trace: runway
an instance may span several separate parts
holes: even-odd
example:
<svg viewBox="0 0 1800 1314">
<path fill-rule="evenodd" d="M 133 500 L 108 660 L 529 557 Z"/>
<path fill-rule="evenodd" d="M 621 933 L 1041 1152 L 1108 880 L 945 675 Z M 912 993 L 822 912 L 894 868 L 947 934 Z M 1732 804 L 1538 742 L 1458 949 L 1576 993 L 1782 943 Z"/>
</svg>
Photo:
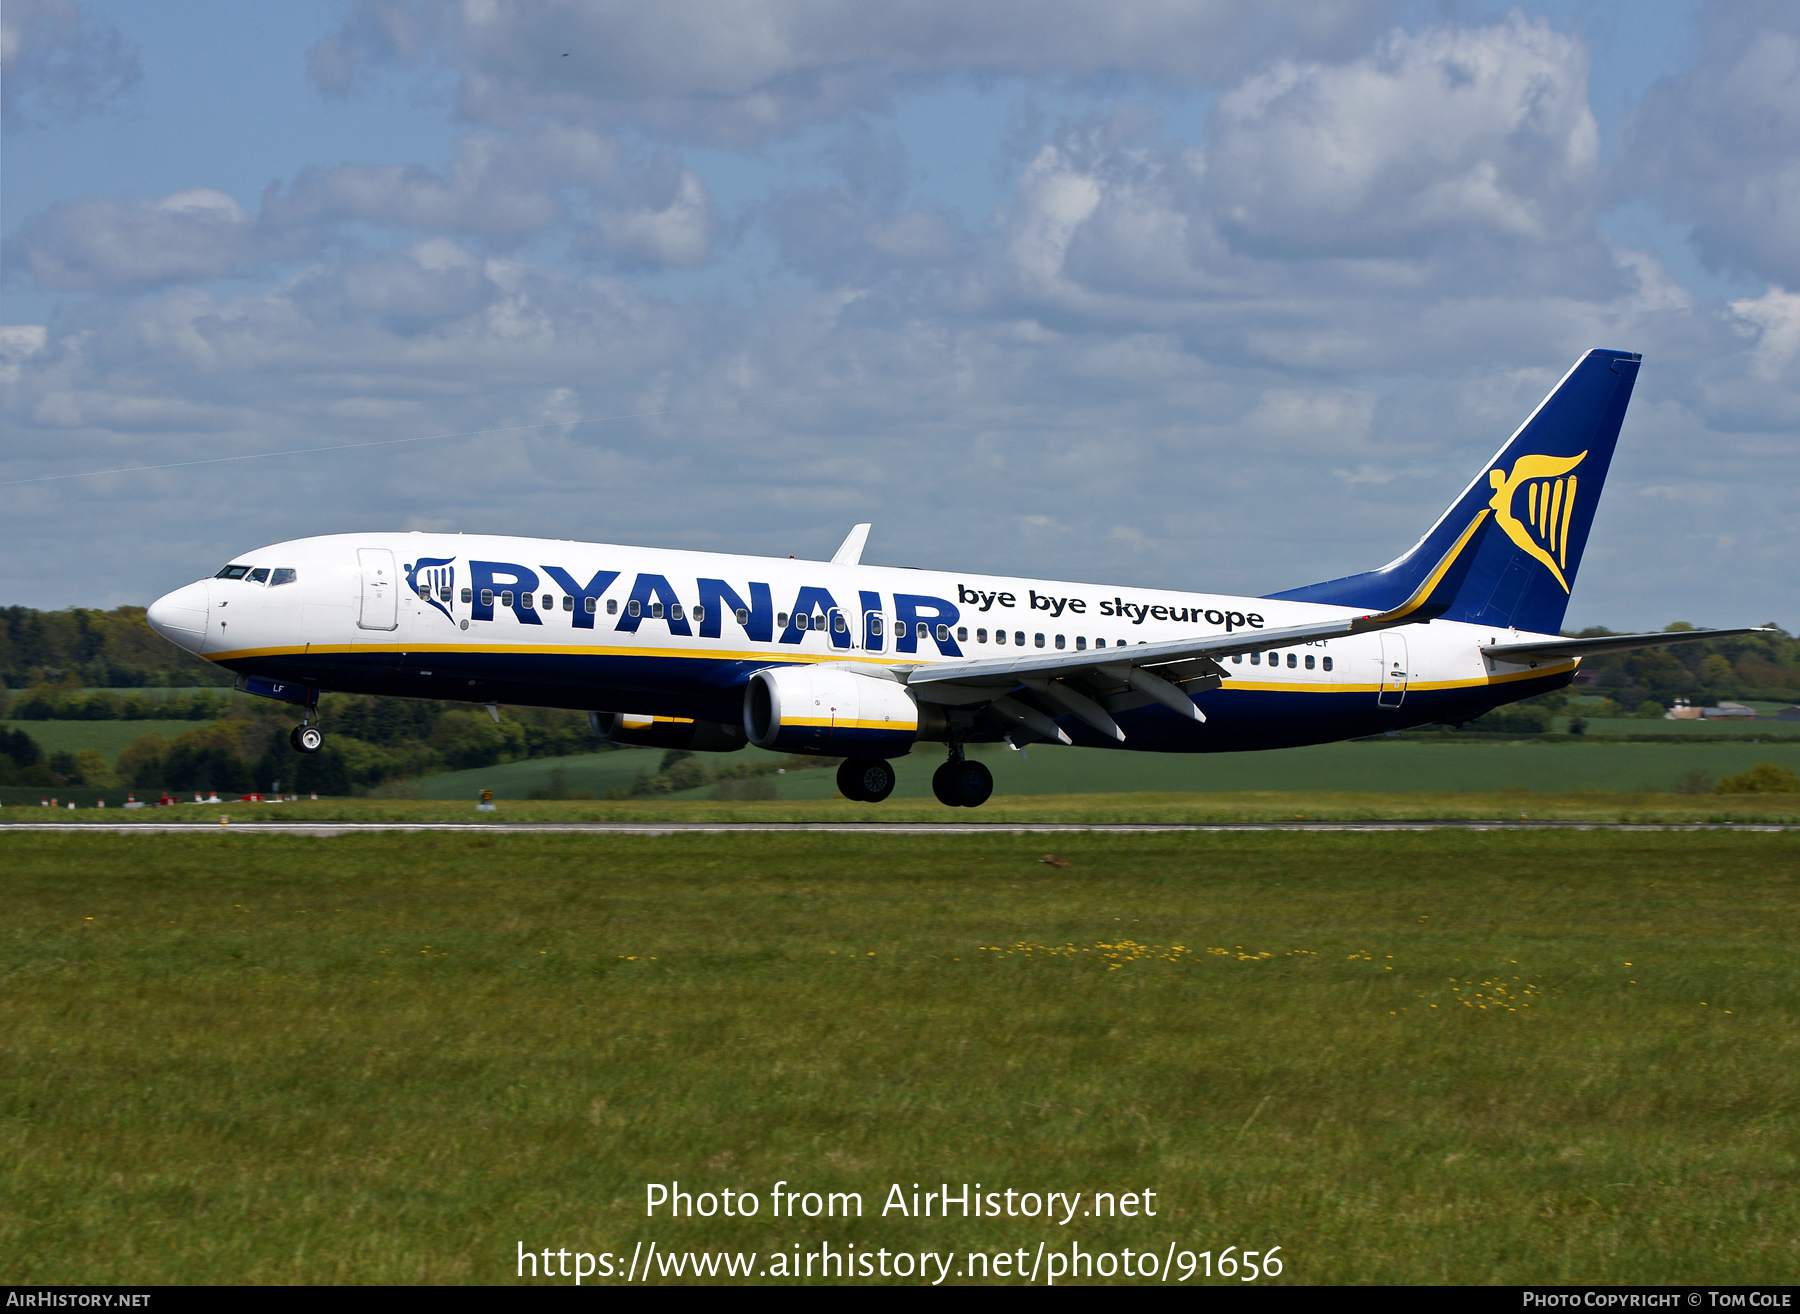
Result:
<svg viewBox="0 0 1800 1314">
<path fill-rule="evenodd" d="M 1419 820 L 1174 823 L 763 823 L 727 822 L 646 823 L 412 822 L 269 822 L 3 822 L 0 831 L 129 834 L 290 834 L 325 838 L 364 833 L 395 832 L 471 833 L 513 835 L 576 834 L 654 836 L 693 834 L 828 834 L 866 836 L 930 836 L 1215 833 L 1260 832 L 1322 833 L 1582 831 L 1658 832 L 1687 831 L 1786 832 L 1800 829 L 1800 825 L 1761 823 L 1621 823 L 1557 820 Z"/>
</svg>

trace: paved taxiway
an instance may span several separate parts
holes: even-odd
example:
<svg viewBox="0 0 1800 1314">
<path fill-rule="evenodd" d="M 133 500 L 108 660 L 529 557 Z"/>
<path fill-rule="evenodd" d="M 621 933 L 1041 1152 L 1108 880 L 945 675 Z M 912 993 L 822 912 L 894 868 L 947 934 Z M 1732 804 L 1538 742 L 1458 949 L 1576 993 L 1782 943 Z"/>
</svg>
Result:
<svg viewBox="0 0 1800 1314">
<path fill-rule="evenodd" d="M 1146 834 L 1193 832 L 1372 832 L 1597 830 L 1610 831 L 1704 831 L 1783 832 L 1800 829 L 1797 825 L 1748 823 L 1612 823 L 1587 821 L 1423 820 L 1080 824 L 1028 823 L 708 823 L 348 822 L 296 822 L 240 821 L 209 823 L 197 820 L 186 822 L 0 822 L 0 831 L 133 834 L 216 833 L 292 834 L 325 837 L 368 832 L 455 832 L 517 835 L 571 833 L 581 834 L 664 835 L 738 833 L 821 833 L 851 835 Z"/>
</svg>

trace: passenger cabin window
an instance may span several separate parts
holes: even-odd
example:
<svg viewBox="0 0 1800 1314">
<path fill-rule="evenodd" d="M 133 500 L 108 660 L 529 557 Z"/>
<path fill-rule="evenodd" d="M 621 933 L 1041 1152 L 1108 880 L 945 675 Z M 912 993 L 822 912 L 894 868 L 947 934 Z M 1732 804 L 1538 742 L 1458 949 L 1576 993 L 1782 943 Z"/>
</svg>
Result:
<svg viewBox="0 0 1800 1314">
<path fill-rule="evenodd" d="M 494 595 L 492 589 L 482 589 L 480 595 L 481 605 L 485 607 L 492 607 L 494 600 Z"/>
<path fill-rule="evenodd" d="M 467 604 L 473 600 L 472 588 L 465 587 L 461 590 L 460 597 L 462 603 Z M 490 591 L 483 590 L 483 601 L 484 605 L 491 603 L 491 598 Z"/>
<path fill-rule="evenodd" d="M 439 600 L 447 603 L 452 601 L 453 591 L 449 585 L 440 586 L 438 593 Z M 271 584 L 272 588 L 279 580 L 272 577 Z M 282 572 L 278 569 L 275 576 L 279 576 Z"/>
<path fill-rule="evenodd" d="M 1309 653 L 1305 658 L 1304 664 L 1306 669 L 1311 670 L 1315 668 L 1315 657 Z"/>
<path fill-rule="evenodd" d="M 1104 638 L 1096 638 L 1093 645 L 1097 648 L 1104 648 L 1108 645 Z"/>
<path fill-rule="evenodd" d="M 958 627 L 957 632 L 957 637 L 959 642 L 966 642 L 968 639 L 968 631 L 966 627 Z"/>
<path fill-rule="evenodd" d="M 1035 634 L 1035 647 L 1044 649 L 1046 642 L 1045 636 L 1042 632 Z"/>
<path fill-rule="evenodd" d="M 527 593 L 520 594 L 519 603 L 522 610 L 529 610 L 534 609 L 534 595 Z M 509 596 L 503 594 L 503 598 Z"/>
<path fill-rule="evenodd" d="M 703 622 L 705 618 L 705 609 L 703 605 L 696 604 L 691 610 L 691 617 L 697 623 Z"/>
<path fill-rule="evenodd" d="M 1007 632 L 997 630 L 994 637 L 996 644 L 1004 646 L 1007 642 Z"/>
<path fill-rule="evenodd" d="M 543 610 L 555 610 L 555 599 L 553 595 L 546 594 L 542 596 L 541 602 Z"/>
<path fill-rule="evenodd" d="M 572 596 L 564 595 L 562 599 L 562 609 L 566 612 L 572 612 L 574 608 L 574 600 Z"/>
<path fill-rule="evenodd" d="M 1261 652 L 1252 652 L 1249 656 L 1252 665 L 1261 665 Z"/>
<path fill-rule="evenodd" d="M 513 606 L 514 596 L 510 590 L 503 590 L 500 595 L 500 601 L 502 606 L 511 608 Z"/>
<path fill-rule="evenodd" d="M 1243 654 L 1234 654 L 1230 660 L 1235 664 L 1242 664 L 1243 660 Z"/>
<path fill-rule="evenodd" d="M 1287 656 L 1286 661 L 1287 666 L 1291 669 L 1296 668 L 1298 664 L 1297 655 L 1290 652 Z"/>
<path fill-rule="evenodd" d="M 777 628 L 784 629 L 788 627 L 789 619 L 788 613 L 777 613 Z"/>
<path fill-rule="evenodd" d="M 259 584 L 266 584 L 270 573 L 269 568 L 256 568 L 251 570 L 247 578 L 248 582 Z"/>
<path fill-rule="evenodd" d="M 1085 636 L 1077 636 L 1075 642 L 1076 651 L 1084 651 L 1087 647 L 1087 640 Z"/>
<path fill-rule="evenodd" d="M 618 606 L 617 599 L 608 599 L 606 611 L 608 615 L 612 615 L 617 614 Z"/>
<path fill-rule="evenodd" d="M 1026 637 L 1024 632 L 1014 632 L 1014 641 L 1016 646 L 1024 646 L 1026 641 Z"/>
<path fill-rule="evenodd" d="M 1322 663 L 1323 670 L 1328 672 L 1333 669 L 1333 659 L 1329 656 L 1324 656 Z"/>
<path fill-rule="evenodd" d="M 650 605 L 650 615 L 652 619 L 664 619 L 664 604 L 659 601 L 652 601 Z"/>
<path fill-rule="evenodd" d="M 796 614 L 793 619 L 794 626 L 797 630 L 804 631 L 809 630 L 811 620 L 810 616 L 806 614 Z"/>
<path fill-rule="evenodd" d="M 678 603 L 670 605 L 670 617 L 675 620 L 681 620 L 685 619 L 683 605 Z"/>
<path fill-rule="evenodd" d="M 1059 634 L 1055 636 L 1055 648 L 1061 650 L 1065 648 L 1065 636 Z"/>
<path fill-rule="evenodd" d="M 1278 666 L 1280 663 L 1280 654 L 1276 652 L 1270 652 L 1268 655 L 1268 663 L 1272 666 Z"/>
<path fill-rule="evenodd" d="M 740 607 L 735 610 L 734 615 L 736 622 L 741 626 L 747 624 L 749 616 L 747 609 Z"/>
<path fill-rule="evenodd" d="M 840 613 L 834 613 L 832 617 L 832 628 L 835 633 L 844 634 L 848 632 L 848 626 L 844 616 Z"/>
<path fill-rule="evenodd" d="M 584 609 L 587 614 L 592 615 L 596 613 L 598 609 L 598 599 L 591 597 L 584 598 Z"/>
<path fill-rule="evenodd" d="M 884 636 L 884 622 L 882 616 L 878 614 L 871 614 L 868 618 L 868 631 L 871 636 L 878 638 Z M 745 612 L 739 610 L 740 623 L 745 617 Z"/>
<path fill-rule="evenodd" d="M 642 613 L 641 602 L 636 599 L 631 599 L 627 605 L 627 612 L 630 617 L 635 618 L 640 617 Z"/>
<path fill-rule="evenodd" d="M 926 622 L 921 621 L 916 623 L 916 637 L 921 640 L 926 639 L 930 637 L 930 629 Z"/>
<path fill-rule="evenodd" d="M 293 583 L 297 581 L 297 570 L 293 568 L 275 568 L 271 574 L 269 587 L 275 587 Z M 449 600 L 449 591 L 445 589 L 445 601 Z"/>
<path fill-rule="evenodd" d="M 936 640 L 941 643 L 948 641 L 950 636 L 949 626 L 945 624 L 938 624 L 935 629 Z"/>
<path fill-rule="evenodd" d="M 217 574 L 215 578 L 236 580 L 241 579 L 249 572 L 250 567 L 242 565 L 228 565 Z"/>
<path fill-rule="evenodd" d="M 985 644 L 988 642 L 988 631 L 984 628 L 977 628 L 976 633 L 978 643 Z"/>
</svg>

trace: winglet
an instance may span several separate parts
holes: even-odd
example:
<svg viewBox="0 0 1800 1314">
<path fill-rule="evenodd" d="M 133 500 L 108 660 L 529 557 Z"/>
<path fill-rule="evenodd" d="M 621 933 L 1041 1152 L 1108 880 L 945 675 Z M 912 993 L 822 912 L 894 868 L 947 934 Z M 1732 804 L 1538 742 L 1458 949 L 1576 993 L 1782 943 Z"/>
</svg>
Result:
<svg viewBox="0 0 1800 1314">
<path fill-rule="evenodd" d="M 831 559 L 831 564 L 848 565 L 858 565 L 869 533 L 872 527 L 872 523 L 861 523 L 854 526 Z"/>
</svg>

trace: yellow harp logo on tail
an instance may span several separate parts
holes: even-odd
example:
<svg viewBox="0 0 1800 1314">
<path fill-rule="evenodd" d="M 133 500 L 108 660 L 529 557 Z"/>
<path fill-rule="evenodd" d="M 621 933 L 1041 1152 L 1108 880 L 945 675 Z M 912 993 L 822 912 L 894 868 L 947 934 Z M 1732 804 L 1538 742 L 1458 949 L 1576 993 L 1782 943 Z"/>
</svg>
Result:
<svg viewBox="0 0 1800 1314">
<path fill-rule="evenodd" d="M 1488 472 L 1489 481 L 1495 492 L 1490 502 L 1498 523 L 1514 543 L 1546 567 L 1568 594 L 1570 588 L 1563 574 L 1567 556 L 1567 539 L 1577 492 L 1578 479 L 1570 473 L 1589 454 L 1585 451 L 1569 459 L 1535 454 L 1518 458 L 1509 475 L 1496 468 Z M 1516 496 L 1522 489 L 1526 495 L 1526 520 L 1521 520 L 1514 515 Z"/>
</svg>

